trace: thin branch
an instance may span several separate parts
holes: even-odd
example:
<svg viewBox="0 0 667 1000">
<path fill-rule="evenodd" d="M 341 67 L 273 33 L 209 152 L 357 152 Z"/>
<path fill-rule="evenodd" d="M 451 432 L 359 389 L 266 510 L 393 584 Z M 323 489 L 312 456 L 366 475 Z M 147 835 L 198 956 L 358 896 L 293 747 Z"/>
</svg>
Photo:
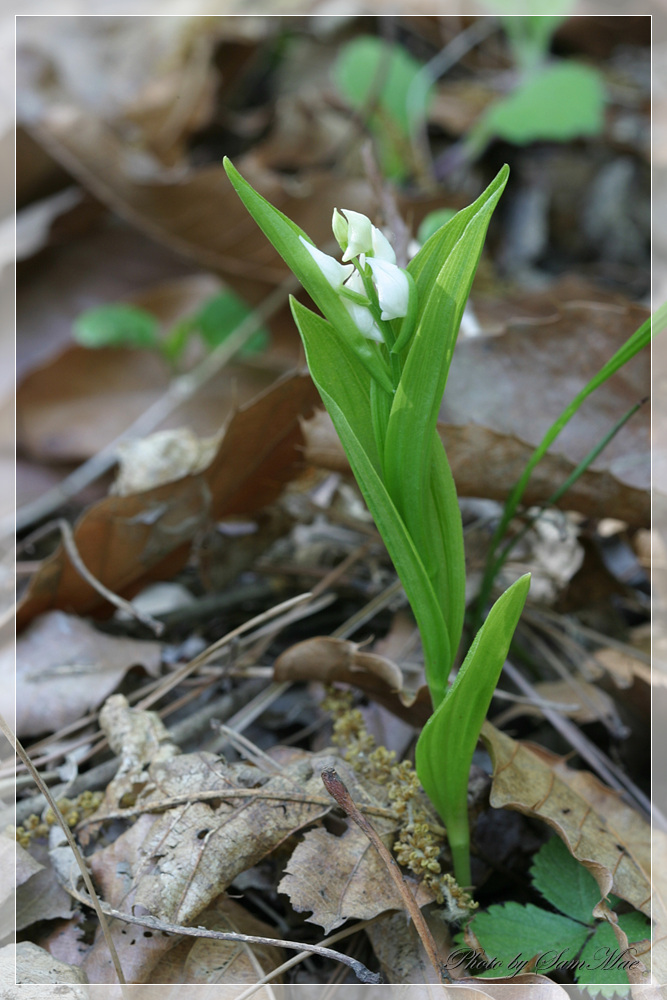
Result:
<svg viewBox="0 0 667 1000">
<path fill-rule="evenodd" d="M 184 804 L 209 800 L 246 799 L 260 799 L 330 806 L 330 799 L 325 796 L 320 796 L 281 792 L 280 794 L 259 789 L 239 789 L 210 789 L 149 801 L 128 808 L 113 810 L 101 815 L 94 814 L 79 822 L 77 830 L 89 825 L 117 819 L 127 819 L 147 813 L 155 813 L 171 809 Z M 377 806 L 363 806 L 363 812 L 382 818 L 398 821 L 398 816 L 393 810 Z"/>
<path fill-rule="evenodd" d="M 4 717 L 0 714 L 0 728 L 18 756 L 23 760 L 31 774 L 37 786 L 52 810 L 64 834 L 73 853 L 85 885 L 90 896 L 89 904 L 96 911 L 101 927 L 124 997 L 126 993 L 123 988 L 126 984 L 119 959 L 104 912 L 103 906 L 96 893 L 88 869 L 70 829 L 49 789 L 41 778 L 21 744 L 5 721 Z"/>
<path fill-rule="evenodd" d="M 321 776 L 326 789 L 338 804 L 366 835 L 378 852 L 398 890 L 412 919 L 427 954 L 441 982 L 452 981 L 444 963 L 439 959 L 435 942 L 420 909 L 406 884 L 398 863 L 385 845 L 372 825 L 355 804 L 348 790 L 333 767 L 322 768 Z"/>
<path fill-rule="evenodd" d="M 360 962 L 343 953 L 325 947 L 287 940 L 248 935 L 232 932 L 222 932 L 199 927 L 172 924 L 149 915 L 138 916 L 117 910 L 105 904 L 101 904 L 106 915 L 125 922 L 176 935 L 252 944 L 264 945 L 298 951 L 306 951 L 334 961 L 341 962 L 350 967 L 361 983 L 378 984 L 382 982 L 382 978 L 369 970 Z M 91 906 L 94 902 L 68 885 L 65 889 L 76 899 L 85 905 Z"/>
</svg>

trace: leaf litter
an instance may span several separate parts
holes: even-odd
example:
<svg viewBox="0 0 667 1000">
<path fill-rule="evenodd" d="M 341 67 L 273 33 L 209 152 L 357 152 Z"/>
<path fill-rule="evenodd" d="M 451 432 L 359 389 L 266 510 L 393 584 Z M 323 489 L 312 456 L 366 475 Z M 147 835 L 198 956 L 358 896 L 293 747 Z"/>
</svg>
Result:
<svg viewBox="0 0 667 1000">
<path fill-rule="evenodd" d="M 107 899 L 116 905 L 252 934 L 262 933 L 253 916 L 223 893 L 240 871 L 269 865 L 270 904 L 285 909 L 288 888 L 293 911 L 328 929 L 381 905 L 366 933 L 389 982 L 435 982 L 433 972 L 403 913 L 396 913 L 376 858 L 354 826 L 336 816 L 316 773 L 323 753 L 268 747 L 264 752 L 280 769 L 221 758 L 205 751 L 182 753 L 148 713 L 136 712 L 136 731 L 124 704 L 111 699 L 104 714 L 111 742 L 124 759 L 94 825 L 88 822 L 78 831 Z M 211 38 L 195 30 L 164 77 L 151 59 L 135 62 L 120 104 L 101 102 L 91 115 L 86 87 L 72 87 L 77 75 L 56 45 L 57 84 L 30 126 L 54 155 L 105 202 L 169 246 L 216 271 L 254 302 L 281 280 L 283 270 L 219 184 L 220 167 L 187 164 L 188 145 L 212 110 Z M 305 463 L 346 472 L 334 445 L 328 459 L 314 448 L 302 419 L 315 400 L 302 382 L 290 381 L 275 412 L 267 405 L 261 427 L 276 427 L 287 418 L 293 431 L 285 442 L 263 441 L 259 419 L 249 421 L 254 452 L 265 448 L 256 469 L 249 460 L 248 425 L 229 419 L 227 450 L 213 473 L 196 440 L 183 450 L 195 458 L 174 481 L 165 470 L 106 499 L 94 532 L 80 529 L 93 520 L 94 507 L 84 511 L 75 535 L 80 554 L 111 587 L 130 594 L 153 578 L 168 578 L 183 564 L 198 529 L 230 511 L 245 516 L 275 497 Z M 560 757 L 499 735 L 492 794 L 494 808 L 513 808 L 553 825 L 555 802 L 575 813 L 583 801 L 589 809 L 584 825 L 599 822 L 608 833 L 601 855 L 592 836 L 578 855 L 575 828 L 558 817 L 559 831 L 575 855 L 595 866 L 602 890 L 609 883 L 635 901 L 648 889 L 645 830 L 640 818 L 585 772 L 570 772 Z M 466 396 L 466 371 L 490 370 L 489 393 L 499 384 L 504 350 L 518 364 L 530 330 L 531 344 L 542 360 L 521 375 L 526 398 L 543 394 L 540 380 L 567 374 L 567 360 L 558 372 L 559 331 L 575 351 L 583 330 L 607 309 L 601 330 L 615 309 L 621 327 L 635 308 L 605 297 L 600 308 L 588 286 L 564 309 L 548 295 L 492 300 L 475 292 L 477 320 L 497 336 L 463 342 L 461 390 Z M 322 167 L 307 110 L 292 101 L 288 86 L 269 142 L 257 142 L 266 108 L 245 119 L 252 146 L 237 162 L 258 186 L 321 242 L 324 197 L 368 211 L 371 184 Z M 381 656 L 381 647 L 324 635 L 289 646 L 274 666 L 279 685 L 337 681 L 362 692 L 420 726 L 428 709 L 412 674 L 407 684 L 400 655 Z M 277 952 L 217 941 L 179 941 L 114 922 L 114 933 L 134 982 L 253 982 L 282 960 Z M 460 492 L 503 500 L 532 447 L 533 422 L 498 427 L 497 413 L 512 418 L 518 393 L 512 388 L 512 406 L 495 403 L 495 418 L 478 421 L 485 400 L 442 429 Z M 634 525 L 647 524 L 647 492 L 637 470 L 643 462 L 645 419 L 641 414 L 621 451 L 640 459 L 631 470 L 622 455 L 587 472 L 566 498 L 572 508 L 593 518 L 602 510 Z M 43 604 L 29 596 L 22 623 L 49 607 L 97 615 L 110 611 L 100 595 L 78 579 L 61 550 L 38 573 Z M 49 441 L 49 405 L 40 414 L 41 428 L 32 438 L 36 450 L 81 458 L 99 448 L 99 428 L 83 428 L 88 437 L 63 421 L 62 438 Z M 580 440 L 548 458 L 526 501 L 543 502 L 573 469 Z M 361 577 L 342 578 L 340 599 L 371 593 L 388 569 L 373 551 Z M 137 574 L 129 542 L 117 546 L 118 512 L 143 526 L 139 549 L 152 552 Z M 98 939 L 88 951 L 85 965 L 93 982 L 111 981 L 103 946 Z M 357 802 L 384 800 L 349 768 L 345 775 Z M 237 54 L 241 63 L 253 54 L 261 19 L 250 19 Z M 182 505 L 171 523 L 160 526 L 160 504 L 170 504 L 172 494 Z M 372 820 L 389 843 L 392 820 L 380 811 Z M 545 986 L 543 977 L 514 977 L 515 989 Z M 91 39 L 78 39 L 80 66 L 90 60 Z M 443 957 L 450 947 L 445 926 L 434 923 Z M 621 392 L 644 392 L 644 372 Z M 606 419 L 605 403 L 590 414 L 591 427 Z M 311 54 L 311 83 L 326 65 Z M 186 94 L 178 115 L 172 114 L 174 92 Z M 114 356 L 121 382 L 129 360 Z M 309 169 L 294 183 L 289 164 Z M 316 93 L 323 109 L 330 98 L 326 85 Z M 420 215 L 419 198 L 407 200 L 409 211 Z M 44 376 L 67 371 L 65 358 Z M 119 391 L 110 383 L 110 415 Z M 209 436 L 222 421 L 195 430 Z M 493 995 L 492 981 L 473 987 Z M 562 697 L 561 689 L 544 688 L 542 694 Z M 212 33 L 233 30 L 221 20 Z M 193 198 L 207 210 L 192 212 Z M 166 35 L 156 42 L 174 46 Z"/>
</svg>

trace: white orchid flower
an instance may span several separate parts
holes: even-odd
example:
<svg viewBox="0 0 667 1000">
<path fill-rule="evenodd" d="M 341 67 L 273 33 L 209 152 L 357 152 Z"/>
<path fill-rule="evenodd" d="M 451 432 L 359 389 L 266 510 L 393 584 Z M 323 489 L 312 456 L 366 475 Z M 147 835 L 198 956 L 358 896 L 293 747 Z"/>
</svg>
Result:
<svg viewBox="0 0 667 1000">
<path fill-rule="evenodd" d="M 373 255 L 375 259 L 386 261 L 392 264 L 396 264 L 396 256 L 393 248 L 383 232 L 373 225 L 372 242 Z"/>
<path fill-rule="evenodd" d="M 369 309 L 364 306 L 351 301 L 343 299 L 344 304 L 360 333 L 366 338 L 381 343 L 385 342 L 382 333 L 378 325 L 375 321 Z"/>
<path fill-rule="evenodd" d="M 373 246 L 373 226 L 368 217 L 352 210 L 342 210 L 342 215 L 335 209 L 332 225 L 336 238 L 344 251 L 343 256 L 343 261 L 348 261 L 360 254 L 372 252 Z"/>
<path fill-rule="evenodd" d="M 410 288 L 406 274 L 394 264 L 388 261 L 376 258 L 367 258 L 367 262 L 371 269 L 381 311 L 381 320 L 390 320 L 406 316 L 408 311 Z"/>
<path fill-rule="evenodd" d="M 334 258 L 326 254 L 320 250 L 301 236 L 299 236 L 300 241 L 310 254 L 331 286 L 335 289 L 339 289 L 354 270 L 354 264 L 342 264 Z"/>
</svg>

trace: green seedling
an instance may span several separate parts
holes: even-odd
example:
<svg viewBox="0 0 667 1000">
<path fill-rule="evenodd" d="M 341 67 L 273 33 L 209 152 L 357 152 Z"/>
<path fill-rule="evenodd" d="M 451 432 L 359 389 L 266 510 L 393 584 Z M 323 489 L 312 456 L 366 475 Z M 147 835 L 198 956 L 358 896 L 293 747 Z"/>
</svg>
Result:
<svg viewBox="0 0 667 1000">
<path fill-rule="evenodd" d="M 404 181 L 412 173 L 414 155 L 412 139 L 416 122 L 424 120 L 433 95 L 432 83 L 422 75 L 422 65 L 399 45 L 371 36 L 362 36 L 346 44 L 342 49 L 333 71 L 334 80 L 340 93 L 367 125 L 376 142 L 380 162 L 384 176 L 397 181 Z"/>
<path fill-rule="evenodd" d="M 524 4 L 527 15 L 500 16 L 499 21 L 507 37 L 518 72 L 518 80 L 510 92 L 490 105 L 475 123 L 462 144 L 468 159 L 478 158 L 491 140 L 499 139 L 518 145 L 542 141 L 566 142 L 578 138 L 600 134 L 604 125 L 605 88 L 602 76 L 597 70 L 578 61 L 557 59 L 549 62 L 549 51 L 554 34 L 567 17 L 573 5 L 569 0 L 556 4 L 557 13 L 553 13 L 554 6 L 533 0 Z M 486 0 L 488 6 L 501 12 L 505 5 L 495 0 Z"/>
<path fill-rule="evenodd" d="M 334 212 L 333 231 L 343 251 L 342 262 L 320 251 L 303 231 L 256 192 L 226 159 L 226 173 L 246 208 L 308 292 L 322 316 L 291 298 L 292 312 L 303 341 L 310 372 L 344 446 L 354 474 L 402 582 L 420 630 L 434 713 L 420 735 L 416 752 L 417 775 L 446 825 L 457 880 L 461 886 L 471 885 L 467 789 L 472 754 L 529 590 L 530 575 L 521 576 L 496 602 L 474 640 L 451 686 L 448 681 L 460 644 L 464 616 L 465 572 L 462 525 L 456 490 L 436 422 L 462 315 L 492 213 L 507 182 L 508 170 L 505 166 L 481 196 L 433 234 L 405 269 L 398 268 L 389 241 L 364 215 L 347 210 Z"/>
<path fill-rule="evenodd" d="M 80 315 L 75 322 L 72 332 L 78 343 L 87 348 L 122 347 L 153 350 L 160 353 L 173 365 L 178 363 L 192 337 L 199 336 L 209 352 L 223 344 L 251 313 L 250 307 L 231 291 L 225 290 L 209 299 L 195 312 L 183 318 L 164 332 L 157 318 L 147 310 L 125 303 L 107 304 L 90 309 Z M 269 334 L 265 328 L 260 328 L 238 354 L 247 356 L 260 352 L 268 346 Z"/>
<path fill-rule="evenodd" d="M 474 916 L 457 942 L 461 946 L 475 941 L 487 957 L 484 963 L 476 963 L 475 974 L 484 977 L 514 976 L 530 970 L 547 976 L 557 969 L 570 969 L 579 985 L 587 985 L 589 994 L 607 996 L 626 994 L 616 986 L 628 985 L 628 968 L 638 965 L 636 948 L 623 955 L 611 925 L 607 920 L 595 917 L 593 911 L 600 900 L 600 890 L 591 873 L 573 857 L 559 837 L 552 837 L 535 855 L 531 869 L 532 884 L 554 910 L 548 910 L 532 904 L 523 905 L 513 902 L 492 906 Z M 650 938 L 650 923 L 643 914 L 634 910 L 613 916 L 631 944 Z M 615 911 L 621 904 L 621 900 L 610 894 L 607 905 Z"/>
</svg>

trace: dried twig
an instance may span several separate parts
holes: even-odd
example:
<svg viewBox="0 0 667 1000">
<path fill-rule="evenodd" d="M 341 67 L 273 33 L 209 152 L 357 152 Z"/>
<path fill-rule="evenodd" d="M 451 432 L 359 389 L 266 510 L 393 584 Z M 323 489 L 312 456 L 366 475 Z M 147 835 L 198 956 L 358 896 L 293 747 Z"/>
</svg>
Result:
<svg viewBox="0 0 667 1000">
<path fill-rule="evenodd" d="M 50 791 L 41 778 L 24 749 L 2 716 L 0 714 L 0 728 L 18 756 L 23 760 L 37 785 L 53 812 L 64 834 L 73 853 L 85 885 L 90 896 L 89 904 L 96 912 L 116 973 L 121 990 L 126 983 L 120 962 L 104 912 L 103 906 L 96 893 L 86 865 L 70 829 Z"/>
<path fill-rule="evenodd" d="M 372 825 L 355 804 L 348 790 L 333 767 L 324 767 L 321 773 L 322 780 L 327 790 L 339 805 L 367 836 L 379 854 L 405 903 L 406 908 L 411 917 L 429 958 L 441 982 L 452 981 L 444 963 L 439 959 L 435 942 L 420 909 L 406 884 L 397 861 L 385 845 Z"/>
<path fill-rule="evenodd" d="M 278 793 L 251 788 L 219 789 L 201 790 L 170 797 L 152 800 L 124 809 L 112 810 L 102 815 L 94 814 L 80 821 L 77 829 L 115 819 L 128 819 L 146 813 L 156 813 L 174 808 L 185 803 L 212 800 L 259 799 L 330 806 L 330 801 L 327 797 L 286 792 L 282 790 Z M 362 807 L 364 813 L 395 821 L 399 820 L 396 812 L 391 809 L 371 805 Z"/>
<path fill-rule="evenodd" d="M 360 982 L 372 984 L 382 983 L 382 978 L 369 970 L 360 962 L 347 955 L 325 947 L 287 940 L 248 935 L 232 932 L 222 932 L 199 927 L 172 924 L 148 915 L 137 916 L 117 910 L 105 904 L 101 904 L 106 915 L 124 922 L 146 927 L 170 934 L 251 944 L 258 944 L 316 954 L 322 957 L 346 964 L 353 970 Z M 92 900 L 69 886 L 63 886 L 70 895 L 85 905 L 92 906 Z"/>
</svg>

